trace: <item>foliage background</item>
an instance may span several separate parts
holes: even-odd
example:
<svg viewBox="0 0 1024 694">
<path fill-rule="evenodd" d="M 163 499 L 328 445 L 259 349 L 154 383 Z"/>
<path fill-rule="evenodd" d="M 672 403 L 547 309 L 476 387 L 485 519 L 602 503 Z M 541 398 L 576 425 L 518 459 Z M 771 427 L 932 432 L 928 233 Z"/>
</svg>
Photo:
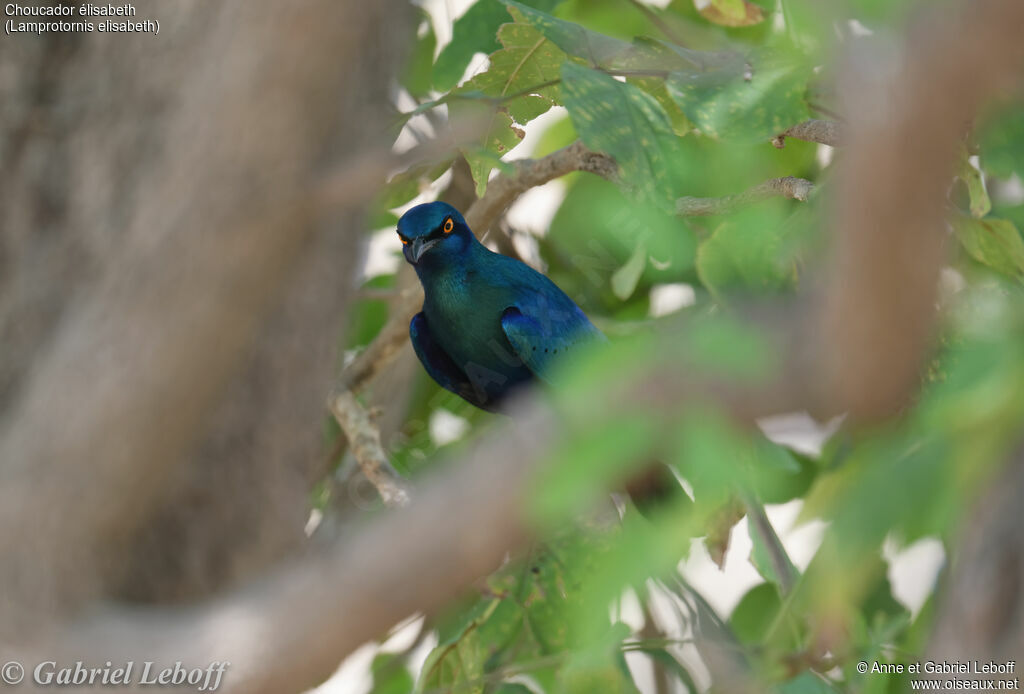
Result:
<svg viewBox="0 0 1024 694">
<path fill-rule="evenodd" d="M 535 494 L 546 538 L 489 579 L 486 588 L 437 624 L 437 643 L 417 675 L 422 649 L 395 677 L 415 680 L 418 691 L 632 691 L 638 675 L 649 690 L 682 692 L 708 686 L 696 640 L 723 639 L 735 660 L 765 686 L 785 692 L 902 691 L 906 678 L 857 673 L 858 660 L 907 663 L 922 655 L 934 616 L 935 565 L 926 562 L 914 576 L 915 612 L 893 595 L 888 562 L 904 548 L 952 557 L 966 509 L 1015 444 L 1021 412 L 1020 287 L 1024 250 L 1018 226 L 1023 192 L 1015 165 L 1021 110 L 1012 98 L 994 106 L 964 138 L 947 212 L 957 246 L 942 276 L 943 328 L 918 397 L 893 422 L 866 430 L 835 420 L 827 429 L 803 423 L 804 441 L 739 428 L 717 411 L 610 413 L 585 400 L 593 382 L 629 380 L 631 367 L 653 357 L 646 334 L 683 321 L 709 367 L 749 375 L 771 364 L 770 350 L 735 312 L 747 301 L 797 294 L 821 272 L 825 230 L 821 219 L 832 159 L 843 151 L 794 139 L 773 147 L 772 137 L 809 118 L 841 119 L 827 68 L 834 49 L 862 36 L 897 31 L 908 12 L 904 3 L 852 3 L 839 15 L 798 2 L 671 2 L 659 7 L 636 2 L 477 2 L 455 21 L 451 41 L 438 51 L 433 24 L 426 15 L 406 78 L 401 142 L 427 137 L 474 115 L 483 118 L 483 135 L 448 155 L 465 158 L 477 197 L 511 156 L 543 156 L 578 139 L 592 149 L 613 155 L 620 169 L 617 182 L 574 173 L 549 197 L 535 196 L 510 209 L 507 223 L 475 231 L 492 244 L 546 270 L 614 340 L 614 354 L 571 368 L 570 385 L 557 395 L 572 429 Z M 414 475 L 490 421 L 416 372 L 417 389 L 388 451 L 400 473 Z M 668 461 L 686 482 L 687 498 L 647 524 L 627 512 L 622 522 L 581 523 L 578 515 L 629 462 L 653 457 Z M 704 544 L 721 561 L 733 522 L 751 531 L 750 561 L 760 578 L 728 613 L 712 616 L 675 569 Z M 389 230 L 406 206 L 450 191 L 467 172 L 445 159 L 395 176 L 378 204 L 381 252 L 398 252 Z M 772 198 L 706 217 L 677 214 L 678 198 L 733 196 L 767 179 L 788 175 L 816 183 L 809 201 Z M 795 548 L 814 557 L 797 568 L 773 534 L 754 526 L 762 507 L 788 503 L 803 523 L 824 521 L 824 538 Z M 385 325 L 387 304 L 380 300 L 363 304 L 348 345 L 359 350 Z M 388 264 L 366 287 L 401 287 L 405 266 Z M 408 653 L 377 656 L 374 692 L 398 687 L 381 668 Z M 639 597 L 641 607 L 626 618 L 616 606 Z M 533 137 L 533 120 L 544 114 L 543 136 Z M 828 439 L 807 447 L 808 433 Z"/>
</svg>

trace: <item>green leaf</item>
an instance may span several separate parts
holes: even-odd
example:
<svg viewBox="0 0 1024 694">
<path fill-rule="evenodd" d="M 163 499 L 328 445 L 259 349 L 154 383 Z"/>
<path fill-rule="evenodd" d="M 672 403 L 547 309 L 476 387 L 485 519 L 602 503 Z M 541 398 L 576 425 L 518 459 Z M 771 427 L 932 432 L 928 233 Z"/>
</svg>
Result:
<svg viewBox="0 0 1024 694">
<path fill-rule="evenodd" d="M 427 162 L 413 166 L 407 170 L 393 176 L 374 202 L 374 208 L 379 211 L 392 209 L 403 205 L 418 195 L 421 190 L 444 174 L 452 164 L 453 159 L 448 158 L 440 162 Z"/>
<path fill-rule="evenodd" d="M 524 131 L 516 125 L 506 109 L 500 108 L 496 110 L 489 104 L 467 100 L 452 101 L 450 112 L 452 121 L 458 123 L 469 123 L 468 128 L 474 128 L 478 124 L 482 124 L 483 136 L 475 145 L 462 147 L 461 151 L 469 166 L 475 185 L 476 196 L 480 198 L 484 194 L 489 176 L 493 169 L 502 165 L 501 158 L 517 145 L 525 135 Z"/>
<path fill-rule="evenodd" d="M 369 299 L 355 303 L 348 319 L 348 327 L 345 332 L 345 345 L 350 349 L 367 345 L 379 332 L 387 320 L 389 309 L 388 301 L 381 299 Z M 376 276 L 363 285 L 363 289 L 395 289 L 395 274 Z"/>
<path fill-rule="evenodd" d="M 772 211 L 777 220 L 782 216 L 781 211 L 786 204 L 782 201 L 769 201 L 756 207 L 742 210 L 718 226 L 709 238 L 698 247 L 696 262 L 698 274 L 703 284 L 719 298 L 726 290 L 739 288 L 756 291 L 776 291 L 792 286 L 796 279 L 796 270 L 787 256 L 786 225 L 780 220 L 772 223 Z"/>
<path fill-rule="evenodd" d="M 984 171 L 998 177 L 1008 179 L 1015 173 L 1024 178 L 1024 104 L 1018 101 L 1009 104 L 1002 109 L 1000 113 L 980 129 L 979 138 L 980 162 Z"/>
<path fill-rule="evenodd" d="M 371 666 L 371 672 L 373 676 L 373 687 L 370 694 L 407 694 L 413 690 L 414 682 L 402 659 L 391 653 L 380 653 L 374 659 Z"/>
<path fill-rule="evenodd" d="M 668 116 L 674 133 L 679 137 L 683 137 L 690 133 L 693 127 L 686 115 L 668 93 L 664 80 L 656 77 L 629 77 L 626 82 L 638 87 L 655 98 Z"/>
<path fill-rule="evenodd" d="M 757 24 L 764 20 L 764 14 L 762 9 L 748 0 L 711 0 L 711 2 L 699 9 L 700 14 L 711 22 L 728 27 L 742 27 Z"/>
<path fill-rule="evenodd" d="M 781 599 L 777 588 L 769 583 L 762 583 L 750 589 L 735 607 L 729 619 L 729 623 L 735 636 L 744 644 L 755 645 L 760 645 L 768 633 L 781 607 Z"/>
<path fill-rule="evenodd" d="M 406 65 L 401 82 L 413 97 L 418 99 L 424 97 L 430 92 L 433 60 L 436 46 L 436 37 L 430 17 L 424 10 L 420 8 L 421 27 L 426 26 L 422 36 L 418 38 Z"/>
<path fill-rule="evenodd" d="M 835 694 L 840 691 L 828 682 L 821 676 L 811 672 L 804 672 L 804 673 L 780 685 L 777 689 L 778 694 Z"/>
<path fill-rule="evenodd" d="M 589 30 L 577 24 L 560 19 L 512 0 L 498 0 L 508 7 L 518 9 L 525 20 L 535 27 L 564 52 L 598 66 L 608 66 L 615 59 L 631 52 L 632 47 L 630 43 Z"/>
<path fill-rule="evenodd" d="M 511 683 L 505 682 L 500 685 L 494 694 L 533 694 L 533 690 L 520 683 Z"/>
<path fill-rule="evenodd" d="M 468 613 L 471 618 L 433 650 L 426 659 L 416 691 L 421 692 L 437 688 L 447 690 L 454 688 L 474 694 L 482 694 L 485 684 L 483 677 L 489 670 L 489 659 L 507 647 L 522 627 L 522 612 L 513 600 L 482 598 Z"/>
<path fill-rule="evenodd" d="M 781 504 L 804 495 L 814 481 L 821 469 L 820 465 L 810 457 L 779 446 L 799 469 L 795 472 L 788 472 L 780 470 L 762 470 L 756 482 L 757 495 L 764 504 Z"/>
<path fill-rule="evenodd" d="M 472 118 L 474 114 L 485 121 L 483 139 L 477 148 L 464 148 L 476 186 L 478 196 L 482 196 L 495 158 L 499 158 L 517 144 L 523 132 L 517 125 L 524 125 L 553 106 L 558 97 L 559 68 L 566 58 L 563 52 L 528 23 L 504 23 L 497 32 L 503 48 L 490 55 L 490 68 L 467 82 L 452 95 L 482 95 L 498 100 L 497 106 L 460 100 L 452 103 L 453 118 Z M 513 16 L 521 20 L 518 10 L 511 9 Z"/>
<path fill-rule="evenodd" d="M 978 219 L 957 215 L 952 221 L 953 227 L 963 247 L 971 257 L 999 272 L 1010 276 L 1019 277 L 1024 273 L 1024 241 L 1016 227 L 1010 221 L 994 218 Z"/>
<path fill-rule="evenodd" d="M 453 24 L 453 40 L 444 47 L 438 57 L 433 69 L 434 85 L 439 91 L 447 91 L 455 86 L 464 73 L 472 57 L 477 53 L 491 53 L 500 47 L 496 36 L 499 26 L 508 21 L 508 12 L 495 0 L 478 0 Z M 528 4 L 544 10 L 553 9 L 561 0 L 530 0 Z"/>
<path fill-rule="evenodd" d="M 972 216 L 979 219 L 983 217 L 991 211 L 992 204 L 984 184 L 981 174 L 969 161 L 969 155 L 965 145 L 961 144 L 958 152 L 957 175 L 967 187 L 970 203 L 970 211 Z"/>
<path fill-rule="evenodd" d="M 807 119 L 810 114 L 804 97 L 811 71 L 806 62 L 789 56 L 782 52 L 763 53 L 740 71 L 735 63 L 710 72 L 675 71 L 667 79 L 668 92 L 688 117 L 702 133 L 714 138 L 753 143 L 767 140 L 794 124 Z"/>
<path fill-rule="evenodd" d="M 572 438 L 555 450 L 548 465 L 542 466 L 535 492 L 531 495 L 530 500 L 538 518 L 547 521 L 560 522 L 569 515 L 585 510 L 616 484 L 621 482 L 651 444 L 653 424 L 649 418 L 640 416 L 622 416 L 596 432 L 588 431 L 586 436 Z"/>
<path fill-rule="evenodd" d="M 516 122 L 523 124 L 545 111 L 557 100 L 558 88 L 556 84 L 548 84 L 560 80 L 560 67 L 567 57 L 557 46 L 547 39 L 536 29 L 528 24 L 518 22 L 503 24 L 497 32 L 502 48 L 491 55 L 489 69 L 467 81 L 460 90 L 476 90 L 486 95 L 505 99 L 503 104 Z M 515 10 L 511 10 L 514 17 L 519 13 Z"/>
<path fill-rule="evenodd" d="M 562 66 L 563 98 L 578 133 L 590 148 L 610 154 L 618 163 L 622 181 L 635 189 L 640 198 L 664 208 L 670 208 L 678 192 L 675 183 L 675 164 L 681 152 L 667 115 L 652 96 L 632 85 L 618 81 L 598 71 L 567 62 Z"/>
<path fill-rule="evenodd" d="M 541 246 L 552 279 L 571 296 L 584 299 L 584 309 L 614 308 L 622 304 L 610 290 L 612 275 L 630 260 L 641 237 L 646 240 L 648 256 L 658 264 L 646 263 L 634 294 L 637 299 L 656 283 L 694 281 L 693 265 L 697 239 L 687 222 L 651 205 L 644 205 L 630 198 L 615 184 L 596 176 L 582 173 L 569 190 L 551 225 L 551 229 Z"/>
<path fill-rule="evenodd" d="M 611 283 L 613 291 L 620 300 L 625 301 L 633 294 L 646 265 L 648 257 L 646 241 L 640 240 L 629 260 L 611 276 Z"/>
</svg>

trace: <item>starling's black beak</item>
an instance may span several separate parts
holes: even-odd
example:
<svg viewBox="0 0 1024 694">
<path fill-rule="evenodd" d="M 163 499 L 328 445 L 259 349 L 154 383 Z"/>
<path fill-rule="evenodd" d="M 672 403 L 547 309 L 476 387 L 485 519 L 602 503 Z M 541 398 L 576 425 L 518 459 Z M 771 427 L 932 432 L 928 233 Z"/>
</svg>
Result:
<svg viewBox="0 0 1024 694">
<path fill-rule="evenodd" d="M 423 255 L 432 247 L 438 243 L 440 239 L 421 238 L 414 238 L 411 242 L 403 247 L 403 254 L 410 263 L 416 264 Z"/>
</svg>

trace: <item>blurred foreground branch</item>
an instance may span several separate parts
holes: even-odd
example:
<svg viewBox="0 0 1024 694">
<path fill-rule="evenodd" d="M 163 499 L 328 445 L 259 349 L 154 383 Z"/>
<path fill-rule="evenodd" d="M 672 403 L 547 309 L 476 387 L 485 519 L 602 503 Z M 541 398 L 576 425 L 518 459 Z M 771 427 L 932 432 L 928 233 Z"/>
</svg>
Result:
<svg viewBox="0 0 1024 694">
<path fill-rule="evenodd" d="M 814 189 L 814 183 L 805 179 L 794 177 L 783 177 L 770 179 L 741 193 L 727 196 L 706 198 L 698 197 L 679 197 L 676 202 L 676 214 L 683 216 L 702 216 L 724 214 L 740 206 L 757 202 L 773 197 L 780 196 L 805 202 Z"/>
</svg>

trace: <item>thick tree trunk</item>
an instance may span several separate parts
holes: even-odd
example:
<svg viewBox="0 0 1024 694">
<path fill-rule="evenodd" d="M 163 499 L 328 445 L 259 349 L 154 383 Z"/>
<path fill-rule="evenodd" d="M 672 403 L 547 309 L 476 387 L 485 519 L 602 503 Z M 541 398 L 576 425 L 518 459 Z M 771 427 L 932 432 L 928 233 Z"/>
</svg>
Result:
<svg viewBox="0 0 1024 694">
<path fill-rule="evenodd" d="M 389 90 L 412 33 L 406 3 L 324 0 L 280 2 L 177 0 L 137 5 L 138 19 L 160 20 L 160 34 L 31 34 L 5 37 L 0 46 L 0 474 L 1 623 L 10 630 L 40 619 L 33 608 L 70 608 L 97 594 L 146 601 L 186 600 L 205 595 L 281 557 L 301 543 L 312 482 L 325 473 L 324 404 L 336 366 L 338 340 L 364 238 L 360 205 L 323 214 L 306 203 L 318 182 L 357 152 L 388 145 Z"/>
</svg>

